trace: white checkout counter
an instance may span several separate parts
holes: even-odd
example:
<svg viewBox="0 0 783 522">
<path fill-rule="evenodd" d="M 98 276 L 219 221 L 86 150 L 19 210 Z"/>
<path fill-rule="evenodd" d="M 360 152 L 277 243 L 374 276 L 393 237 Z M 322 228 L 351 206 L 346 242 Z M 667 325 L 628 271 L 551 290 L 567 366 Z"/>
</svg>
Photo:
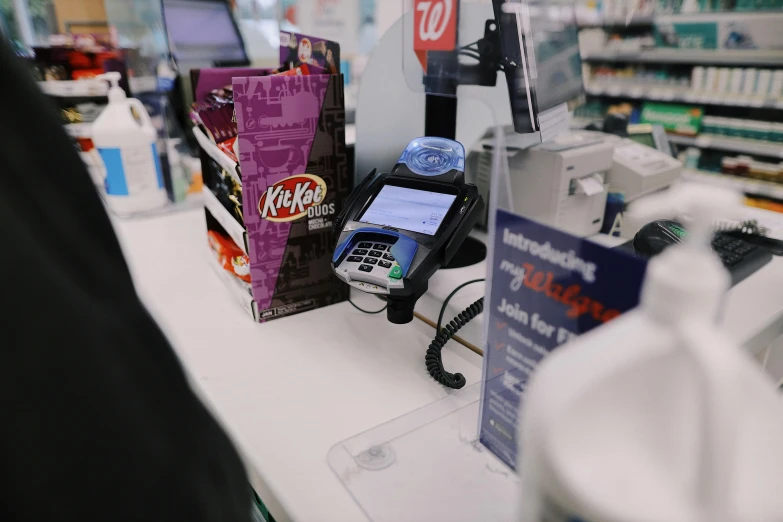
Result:
<svg viewBox="0 0 783 522">
<path fill-rule="evenodd" d="M 420 320 L 401 326 L 389 324 L 384 314 L 366 315 L 343 303 L 258 325 L 249 320 L 208 264 L 202 211 L 194 210 L 148 219 L 114 222 L 140 295 L 169 338 L 183 362 L 196 389 L 233 438 L 244 457 L 252 484 L 277 521 L 295 520 L 299 522 L 364 521 L 368 519 L 327 463 L 327 453 L 336 443 L 439 400 L 451 393 L 429 377 L 424 366 L 424 353 L 435 330 Z M 730 292 L 723 323 L 732 335 L 753 350 L 783 332 L 783 258 L 776 259 Z M 421 299 L 416 311 L 435 321 L 444 297 L 461 283 L 484 275 L 484 263 L 472 267 L 438 272 L 430 281 L 430 292 Z M 452 340 L 443 351 L 444 366 L 451 372 L 462 372 L 469 386 L 480 381 L 482 358 Z M 485 292 L 482 283 L 466 287 L 453 298 L 444 317 L 449 320 Z M 459 333 L 468 341 L 480 347 L 481 315 Z M 368 309 L 379 309 L 383 304 L 372 296 L 354 294 L 354 301 Z M 416 513 L 416 505 L 406 506 L 410 513 Z"/>
<path fill-rule="evenodd" d="M 169 338 L 201 396 L 230 433 L 245 458 L 253 485 L 277 521 L 349 522 L 367 519 L 327 464 L 327 453 L 334 444 L 447 396 L 448 391 L 430 377 L 424 366 L 424 354 L 435 330 L 418 320 L 402 327 L 389 323 L 384 314 L 367 315 L 358 311 L 347 302 L 258 325 L 248 318 L 208 263 L 203 210 L 194 210 L 148 219 L 114 222 L 140 295 Z M 445 367 L 464 374 L 469 385 L 480 381 L 481 359 L 454 342 L 443 353 Z M 355 302 L 368 309 L 379 309 L 383 303 L 367 295 L 355 295 Z"/>
</svg>

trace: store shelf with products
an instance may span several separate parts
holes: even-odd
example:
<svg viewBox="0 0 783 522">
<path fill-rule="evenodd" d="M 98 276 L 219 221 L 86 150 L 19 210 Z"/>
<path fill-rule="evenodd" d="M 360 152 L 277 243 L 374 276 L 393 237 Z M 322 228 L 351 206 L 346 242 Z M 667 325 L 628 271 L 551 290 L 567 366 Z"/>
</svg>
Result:
<svg viewBox="0 0 783 522">
<path fill-rule="evenodd" d="M 203 196 L 204 206 L 225 230 L 240 249 L 246 254 L 248 253 L 247 240 L 247 232 L 243 225 L 239 223 L 221 203 L 208 187 L 203 188 Z"/>
<path fill-rule="evenodd" d="M 242 186 L 241 176 L 238 170 L 239 166 L 213 143 L 204 133 L 200 128 L 194 126 L 193 132 L 201 148 L 224 169 L 225 169 L 238 185 Z"/>
<path fill-rule="evenodd" d="M 85 79 L 81 80 L 71 80 L 49 81 L 38 82 L 39 86 L 44 93 L 51 96 L 80 98 L 81 97 L 105 97 L 108 93 L 108 84 L 104 80 L 92 79 Z"/>
<path fill-rule="evenodd" d="M 75 123 L 65 124 L 64 127 L 69 136 L 76 138 L 91 138 L 92 134 L 92 121 L 87 123 Z"/>
<path fill-rule="evenodd" d="M 157 76 L 141 76 L 139 77 L 133 77 L 129 78 L 129 85 L 131 92 L 134 96 L 139 94 L 153 92 L 157 91 Z"/>
<path fill-rule="evenodd" d="M 783 158 L 783 143 L 773 142 L 740 138 L 735 138 L 710 135 L 701 135 L 693 137 L 669 134 L 669 141 L 674 144 L 702 148 L 711 148 L 743 154 L 772 157 L 779 158 Z"/>
<path fill-rule="evenodd" d="M 644 14 L 637 14 L 633 13 L 628 16 L 603 16 L 577 15 L 577 23 L 579 28 L 608 28 L 641 27 L 652 26 L 655 19 L 654 15 Z"/>
<path fill-rule="evenodd" d="M 104 97 L 108 95 L 108 86 L 107 82 L 101 79 L 83 79 L 78 80 L 42 81 L 38 82 L 39 86 L 44 93 L 52 96 L 68 98 L 95 97 Z M 157 78 L 154 76 L 146 76 L 142 77 L 133 77 L 129 79 L 129 86 L 133 95 L 150 92 L 155 92 L 157 89 Z"/>
<path fill-rule="evenodd" d="M 624 98 L 697 104 L 702 105 L 715 105 L 733 107 L 746 107 L 783 110 L 783 98 L 744 96 L 729 94 L 718 94 L 695 90 L 688 88 L 651 85 L 631 82 L 595 81 L 586 81 L 585 90 L 590 96 L 602 96 L 616 98 Z"/>
<path fill-rule="evenodd" d="M 750 195 L 762 196 L 779 200 L 783 200 L 783 184 L 760 180 L 756 180 L 737 176 L 695 169 L 684 169 L 682 176 L 685 180 L 706 184 L 736 189 Z"/>
<path fill-rule="evenodd" d="M 583 62 L 623 62 L 646 63 L 679 64 L 729 65 L 744 66 L 783 66 L 783 51 L 773 50 L 679 49 L 659 48 L 632 52 L 593 52 L 582 55 Z"/>
</svg>

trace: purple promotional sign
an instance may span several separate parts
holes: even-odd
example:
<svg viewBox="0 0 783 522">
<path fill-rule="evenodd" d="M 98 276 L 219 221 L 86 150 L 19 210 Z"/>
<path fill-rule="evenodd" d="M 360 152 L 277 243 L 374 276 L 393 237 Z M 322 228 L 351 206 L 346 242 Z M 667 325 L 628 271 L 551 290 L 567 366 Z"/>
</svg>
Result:
<svg viewBox="0 0 783 522">
<path fill-rule="evenodd" d="M 488 330 L 484 369 L 480 425 L 480 441 L 512 468 L 516 467 L 518 413 L 528 379 L 538 364 L 548 353 L 577 336 L 609 321 L 638 304 L 641 286 L 646 267 L 646 261 L 621 251 L 604 247 L 505 211 L 499 210 L 497 214 L 490 299 L 483 311 Z"/>
<path fill-rule="evenodd" d="M 332 75 L 305 76 L 234 77 L 233 84 L 242 181 L 244 223 L 247 228 L 252 291 L 262 321 L 342 301 L 347 297 L 348 287 L 337 280 L 331 270 L 332 226 L 349 192 L 349 180 L 344 141 L 344 109 L 341 77 Z"/>
</svg>

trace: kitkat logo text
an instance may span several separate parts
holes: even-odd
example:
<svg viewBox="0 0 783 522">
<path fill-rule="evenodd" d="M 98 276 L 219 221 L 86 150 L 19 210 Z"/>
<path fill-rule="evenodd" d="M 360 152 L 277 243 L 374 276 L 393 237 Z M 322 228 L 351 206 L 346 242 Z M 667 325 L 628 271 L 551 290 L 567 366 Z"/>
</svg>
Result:
<svg viewBox="0 0 783 522">
<path fill-rule="evenodd" d="M 273 222 L 286 222 L 295 220 L 307 215 L 309 208 L 318 205 L 324 201 L 327 191 L 326 183 L 322 178 L 309 174 L 299 174 L 284 179 L 268 187 L 260 199 L 258 206 L 261 217 Z"/>
</svg>

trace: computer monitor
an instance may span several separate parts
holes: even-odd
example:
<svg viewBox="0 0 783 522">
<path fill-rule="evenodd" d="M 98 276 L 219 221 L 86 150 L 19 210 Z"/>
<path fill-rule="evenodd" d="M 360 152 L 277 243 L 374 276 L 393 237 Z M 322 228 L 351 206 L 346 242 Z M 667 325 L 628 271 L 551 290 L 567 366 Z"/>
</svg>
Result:
<svg viewBox="0 0 783 522">
<path fill-rule="evenodd" d="M 219 66 L 243 66 L 249 64 L 243 41 L 226 1 L 222 0 L 163 0 L 163 14 L 171 53 L 181 70 L 185 72 L 189 69 Z"/>
</svg>

